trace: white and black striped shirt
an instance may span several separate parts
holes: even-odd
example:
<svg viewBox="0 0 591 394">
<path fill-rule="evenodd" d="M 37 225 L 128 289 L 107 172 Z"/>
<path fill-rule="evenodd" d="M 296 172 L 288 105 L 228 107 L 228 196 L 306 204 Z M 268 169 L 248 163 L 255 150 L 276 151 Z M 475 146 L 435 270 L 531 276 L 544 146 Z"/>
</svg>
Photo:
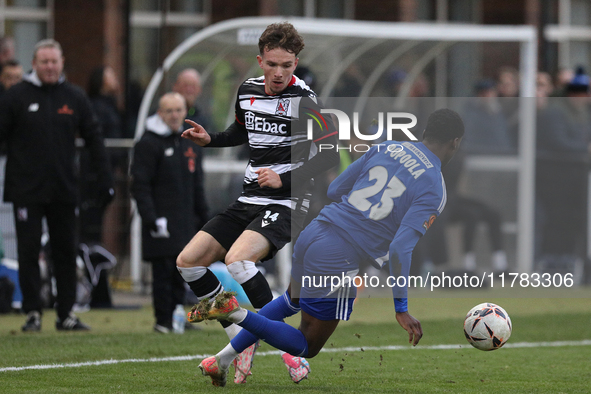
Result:
<svg viewBox="0 0 591 394">
<path fill-rule="evenodd" d="M 236 121 L 225 132 L 212 135 L 212 142 L 207 146 L 228 146 L 237 145 L 248 141 L 250 150 L 250 160 L 245 172 L 242 194 L 238 200 L 245 203 L 258 205 L 279 204 L 299 210 L 307 211 L 307 191 L 312 177 L 338 164 L 338 153 L 327 152 L 317 156 L 316 145 L 307 139 L 305 117 L 307 112 L 316 111 L 318 114 L 320 108 L 315 93 L 301 80 L 294 75 L 287 88 L 278 95 L 265 94 L 264 77 L 252 78 L 245 81 L 239 88 L 236 103 Z M 256 170 L 262 168 L 269 168 L 281 176 L 283 187 L 276 189 L 267 187 L 261 188 L 258 184 Z M 314 138 L 324 137 L 336 130 L 329 118 L 326 124 L 326 130 L 314 129 Z M 336 146 L 336 135 L 332 141 Z M 325 138 L 322 143 L 329 142 Z"/>
</svg>

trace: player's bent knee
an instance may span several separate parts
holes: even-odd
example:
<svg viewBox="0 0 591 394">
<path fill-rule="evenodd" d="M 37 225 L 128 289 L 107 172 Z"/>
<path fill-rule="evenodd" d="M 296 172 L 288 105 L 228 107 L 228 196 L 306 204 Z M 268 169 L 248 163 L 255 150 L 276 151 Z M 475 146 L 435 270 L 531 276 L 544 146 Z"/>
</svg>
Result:
<svg viewBox="0 0 591 394">
<path fill-rule="evenodd" d="M 251 261 L 256 263 L 260 260 L 257 254 L 249 254 L 241 253 L 240 251 L 236 251 L 231 249 L 226 255 L 224 259 L 224 263 L 228 266 L 234 263 L 242 261 Z"/>
<path fill-rule="evenodd" d="M 241 253 L 240 251 L 236 251 L 230 250 L 226 255 L 224 259 L 224 263 L 228 266 L 234 263 L 242 261 L 251 261 L 256 263 L 261 261 L 261 258 L 265 256 L 268 252 L 262 253 Z"/>
<path fill-rule="evenodd" d="M 310 333 L 303 333 L 306 338 L 308 348 L 306 358 L 312 358 L 316 356 L 321 351 L 325 344 L 328 338 L 323 336 L 314 335 Z"/>
<path fill-rule="evenodd" d="M 178 255 L 176 261 L 176 266 L 182 268 L 188 268 L 192 266 L 185 258 L 185 257 L 182 252 L 181 254 Z"/>
<path fill-rule="evenodd" d="M 182 268 L 187 268 L 199 266 L 208 266 L 212 263 L 206 264 L 202 264 L 204 260 L 202 257 L 194 253 L 189 252 L 184 250 L 177 256 L 176 263 L 177 267 Z"/>
<path fill-rule="evenodd" d="M 226 255 L 224 261 L 224 263 L 228 266 L 231 264 L 240 260 L 236 254 L 231 251 L 229 251 Z"/>
<path fill-rule="evenodd" d="M 195 259 L 191 259 L 185 254 L 181 253 L 177 258 L 176 263 L 177 267 L 181 268 L 202 267 L 208 267 L 214 262 L 209 259 L 203 257 Z"/>
<path fill-rule="evenodd" d="M 308 359 L 314 358 L 315 356 L 319 354 L 319 353 L 322 348 L 322 346 L 320 347 L 316 347 L 310 348 L 310 345 L 308 348 L 308 351 L 305 357 Z"/>
</svg>

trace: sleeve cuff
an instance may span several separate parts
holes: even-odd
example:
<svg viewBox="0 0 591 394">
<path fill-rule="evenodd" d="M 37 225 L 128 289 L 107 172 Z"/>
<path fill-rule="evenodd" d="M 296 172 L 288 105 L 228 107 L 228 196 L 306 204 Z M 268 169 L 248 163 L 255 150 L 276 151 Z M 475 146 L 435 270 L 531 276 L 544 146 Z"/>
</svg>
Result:
<svg viewBox="0 0 591 394">
<path fill-rule="evenodd" d="M 407 298 L 395 298 L 394 301 L 395 307 L 395 311 L 398 313 L 406 312 L 408 311 Z"/>
<path fill-rule="evenodd" d="M 280 178 L 282 183 L 282 188 L 291 188 L 291 171 L 287 171 L 287 172 L 280 174 L 279 175 Z"/>
</svg>

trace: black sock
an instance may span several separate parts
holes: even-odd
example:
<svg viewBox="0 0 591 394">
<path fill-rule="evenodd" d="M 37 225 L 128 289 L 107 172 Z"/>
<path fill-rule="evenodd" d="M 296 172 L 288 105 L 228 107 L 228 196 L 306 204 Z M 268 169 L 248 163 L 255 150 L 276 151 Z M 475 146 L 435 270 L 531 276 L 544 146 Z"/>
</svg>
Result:
<svg viewBox="0 0 591 394">
<path fill-rule="evenodd" d="M 200 299 L 207 297 L 213 298 L 221 291 L 222 287 L 220 282 L 213 272 L 207 268 L 207 272 L 200 278 L 194 281 L 187 283 L 196 296 Z"/>
<path fill-rule="evenodd" d="M 234 323 L 224 320 L 220 320 L 219 322 L 222 326 L 224 329 L 228 327 Z"/>
<path fill-rule="evenodd" d="M 258 272 L 255 276 L 243 283 L 242 286 L 252 305 L 256 309 L 260 309 L 268 303 L 273 300 L 273 296 L 269 285 L 267 281 L 261 272 Z"/>
</svg>

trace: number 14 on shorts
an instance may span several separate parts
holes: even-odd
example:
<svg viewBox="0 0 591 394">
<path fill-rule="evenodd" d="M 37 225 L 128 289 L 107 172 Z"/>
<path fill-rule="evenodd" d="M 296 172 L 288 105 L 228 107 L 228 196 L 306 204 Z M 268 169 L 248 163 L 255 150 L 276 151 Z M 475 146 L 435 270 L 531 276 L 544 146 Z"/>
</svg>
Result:
<svg viewBox="0 0 591 394">
<path fill-rule="evenodd" d="M 273 213 L 271 210 L 267 210 L 263 219 L 262 220 L 262 227 L 264 227 L 276 221 L 277 221 L 279 214 L 278 212 Z"/>
</svg>

